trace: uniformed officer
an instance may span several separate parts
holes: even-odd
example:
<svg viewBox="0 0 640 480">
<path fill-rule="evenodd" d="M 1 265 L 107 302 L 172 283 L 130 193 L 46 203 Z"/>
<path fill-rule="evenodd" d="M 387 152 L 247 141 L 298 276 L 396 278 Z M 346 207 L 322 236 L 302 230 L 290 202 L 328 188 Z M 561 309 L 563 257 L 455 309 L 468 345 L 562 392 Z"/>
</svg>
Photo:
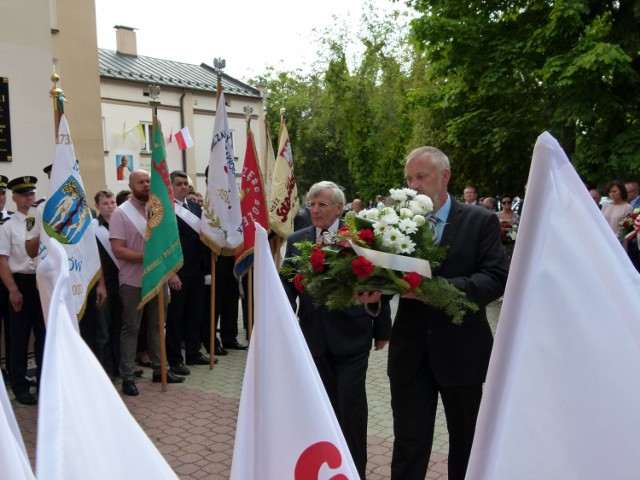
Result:
<svg viewBox="0 0 640 480">
<path fill-rule="evenodd" d="M 27 214 L 35 199 L 37 177 L 26 176 L 13 179 L 7 185 L 13 194 L 12 198 L 18 209 L 0 229 L 0 277 L 9 292 L 9 310 L 11 335 L 10 380 L 12 390 L 18 402 L 27 405 L 35 405 L 37 400 L 29 391 L 29 384 L 26 378 L 29 340 L 32 329 L 35 340 L 35 355 L 37 367 L 37 378 L 39 383 L 43 355 L 45 335 L 45 327 L 39 294 L 36 287 L 35 262 L 26 254 L 25 243 L 26 232 L 33 225 L 28 220 Z"/>
<path fill-rule="evenodd" d="M 4 346 L 5 364 L 2 368 L 2 375 L 4 380 L 8 381 L 9 376 L 8 372 L 9 366 L 10 337 L 9 316 L 9 295 L 4 283 L 0 282 L 0 338 L 4 338 Z M 6 176 L 0 175 L 0 225 L 7 221 L 13 212 L 5 210 L 6 200 L 6 192 L 8 180 Z"/>
</svg>

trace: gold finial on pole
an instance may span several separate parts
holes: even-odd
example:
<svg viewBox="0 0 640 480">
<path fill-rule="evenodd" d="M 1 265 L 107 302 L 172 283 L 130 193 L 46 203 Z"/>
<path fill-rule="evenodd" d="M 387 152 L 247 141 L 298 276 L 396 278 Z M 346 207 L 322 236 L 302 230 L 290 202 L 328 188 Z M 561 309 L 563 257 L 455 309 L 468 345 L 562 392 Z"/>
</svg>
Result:
<svg viewBox="0 0 640 480">
<path fill-rule="evenodd" d="M 57 84 L 60 78 L 55 71 L 55 65 L 52 69 L 52 74 L 50 78 L 54 85 L 50 91 L 50 95 L 53 100 L 55 134 L 56 142 L 57 140 L 58 130 L 60 121 L 60 117 L 64 112 L 64 106 L 63 102 L 67 100 L 64 96 L 64 92 L 59 88 Z"/>
</svg>

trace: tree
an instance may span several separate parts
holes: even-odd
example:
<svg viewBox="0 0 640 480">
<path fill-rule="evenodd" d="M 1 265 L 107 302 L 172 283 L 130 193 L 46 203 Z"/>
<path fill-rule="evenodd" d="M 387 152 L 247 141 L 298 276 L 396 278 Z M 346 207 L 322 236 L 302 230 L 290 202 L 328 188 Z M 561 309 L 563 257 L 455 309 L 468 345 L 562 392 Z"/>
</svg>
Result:
<svg viewBox="0 0 640 480">
<path fill-rule="evenodd" d="M 426 117 L 421 111 L 424 131 L 445 133 L 444 149 L 452 158 L 459 184 L 471 182 L 491 188 L 520 192 L 528 173 L 532 149 L 538 135 L 546 129 L 557 137 L 586 181 L 601 183 L 603 178 L 640 174 L 639 87 L 638 69 L 640 2 L 572 0 L 543 1 L 539 0 L 473 0 L 465 2 L 453 2 L 445 0 L 407 0 L 407 4 L 422 15 L 412 22 L 412 40 L 425 54 L 424 78 L 411 97 L 414 104 L 429 111 Z"/>
</svg>

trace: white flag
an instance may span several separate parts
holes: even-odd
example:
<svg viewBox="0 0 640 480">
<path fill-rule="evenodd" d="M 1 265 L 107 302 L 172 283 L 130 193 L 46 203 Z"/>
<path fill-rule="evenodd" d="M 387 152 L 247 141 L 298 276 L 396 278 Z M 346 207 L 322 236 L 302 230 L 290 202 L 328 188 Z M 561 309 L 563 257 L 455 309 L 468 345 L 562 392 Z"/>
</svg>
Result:
<svg viewBox="0 0 640 480">
<path fill-rule="evenodd" d="M 0 386 L 0 479 L 23 480 L 35 480 L 21 434 L 18 426 L 5 388 Z"/>
<path fill-rule="evenodd" d="M 232 137 L 228 124 L 225 102 L 224 92 L 221 92 L 215 117 L 213 136 L 208 172 L 207 196 L 204 203 L 201 221 L 201 239 L 217 254 L 223 253 L 227 255 L 234 254 L 243 244 L 242 216 L 240 206 L 238 187 L 235 176 L 235 167 Z"/>
<path fill-rule="evenodd" d="M 57 240 L 62 244 L 69 259 L 68 268 L 71 279 L 70 285 L 72 296 L 74 314 L 81 316 L 84 310 L 89 291 L 99 278 L 100 262 L 91 214 L 75 154 L 66 117 L 63 113 L 60 120 L 54 160 L 52 167 L 47 199 L 42 216 L 43 233 Z M 40 256 L 46 256 L 46 251 L 41 251 Z"/>
<path fill-rule="evenodd" d="M 566 480 L 638 479 L 640 470 L 640 389 L 637 384 L 640 377 L 640 277 L 556 140 L 547 132 L 539 137 L 534 151 L 527 195 L 506 290 L 466 479 L 517 480 L 561 479 Z"/>
<path fill-rule="evenodd" d="M 256 319 L 247 361 L 239 409 L 231 474 L 231 480 L 270 480 L 320 478 L 340 478 L 354 480 L 359 478 L 344 438 L 321 380 L 275 268 L 268 244 L 266 231 L 256 222 L 255 263 L 255 311 Z"/>
<path fill-rule="evenodd" d="M 52 293 L 47 322 L 47 333 L 39 395 L 38 432 L 36 456 L 37 480 L 63 480 L 88 478 L 99 480 L 178 479 L 170 467 L 128 411 L 100 364 L 72 325 L 75 321 L 71 301 L 69 271 L 66 267 L 68 260 L 65 251 L 56 241 L 44 236 L 43 241 L 48 250 L 48 255 L 39 265 L 36 272 L 39 285 L 46 284 Z"/>
</svg>

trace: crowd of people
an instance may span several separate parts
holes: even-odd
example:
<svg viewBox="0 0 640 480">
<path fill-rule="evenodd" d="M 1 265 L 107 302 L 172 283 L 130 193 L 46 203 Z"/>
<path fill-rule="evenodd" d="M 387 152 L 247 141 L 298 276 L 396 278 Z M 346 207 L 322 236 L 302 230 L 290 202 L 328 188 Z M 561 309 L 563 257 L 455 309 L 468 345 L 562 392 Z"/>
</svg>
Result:
<svg viewBox="0 0 640 480">
<path fill-rule="evenodd" d="M 114 382 L 121 378 L 123 394 L 133 396 L 138 395 L 135 379 L 143 376 L 145 366 L 152 369 L 151 381 L 161 382 L 161 368 L 158 302 L 149 302 L 140 310 L 143 257 L 150 183 L 149 173 L 143 170 L 135 170 L 129 174 L 129 189 L 115 194 L 107 190 L 98 191 L 94 197 L 95 206 L 93 224 L 101 265 L 101 278 L 88 294 L 86 308 L 79 325 L 81 335 Z M 37 398 L 30 390 L 38 387 L 46 331 L 35 278 L 43 201 L 36 201 L 36 176 L 19 177 L 10 181 L 0 175 L 0 311 L 5 357 L 2 374 L 20 404 L 37 405 Z M 168 364 L 167 381 L 173 383 L 183 382 L 190 373 L 188 366 L 210 365 L 210 357 L 200 351 L 203 347 L 210 355 L 211 335 L 211 252 L 200 239 L 198 223 L 202 212 L 202 196 L 193 191 L 186 172 L 174 171 L 170 175 L 175 201 L 175 212 L 184 259 L 182 267 L 164 285 L 172 301 L 165 305 L 165 340 Z M 248 347 L 237 339 L 240 287 L 233 274 L 233 257 L 216 257 L 215 280 L 215 323 L 221 338 L 216 335 L 213 353 L 217 356 L 227 355 L 230 349 L 243 350 Z M 35 377 L 27 377 L 29 339 L 33 331 L 36 369 Z M 12 212 L 5 209 L 7 190 L 11 191 L 16 210 Z M 52 166 L 47 166 L 44 171 L 48 176 Z"/>
<path fill-rule="evenodd" d="M 503 295 L 509 269 L 508 234 L 517 229 L 524 200 L 514 210 L 512 195 L 479 198 L 474 186 L 465 187 L 460 201 L 447 191 L 452 171 L 448 157 L 436 147 L 421 147 L 411 152 L 405 160 L 406 186 L 432 198 L 434 208 L 428 220 L 434 227 L 434 240 L 447 248 L 446 258 L 432 274 L 448 280 L 479 307 L 466 313 L 462 325 L 454 325 L 443 311 L 435 310 L 411 293 L 401 296 L 393 323 L 388 296 L 376 291 L 355 295 L 361 306 L 333 311 L 314 305 L 309 293 L 300 293 L 284 275 L 282 281 L 361 478 L 366 474 L 368 408 L 365 384 L 370 350 L 389 347 L 388 366 L 394 434 L 391 479 L 425 479 L 431 452 L 439 397 L 443 402 L 449 435 L 448 479 L 457 480 L 465 477 L 493 341 L 485 307 Z M 133 170 L 129 176 L 129 190 L 115 194 L 105 189 L 96 193 L 94 228 L 102 266 L 102 279 L 90 294 L 86 313 L 80 324 L 81 334 L 109 375 L 121 378 L 124 395 L 139 395 L 135 382 L 145 366 L 153 368 L 152 381 L 160 382 L 159 303 L 149 302 L 139 311 L 147 204 L 151 180 L 146 170 Z M 32 405 L 38 402 L 29 389 L 38 383 L 27 377 L 27 353 L 30 334 L 34 333 L 36 366 L 41 367 L 45 327 L 35 282 L 34 239 L 37 245 L 39 228 L 32 211 L 35 202 L 36 177 L 0 178 L 0 303 L 8 380 L 17 402 Z M 189 367 L 209 364 L 210 344 L 210 287 L 211 253 L 200 240 L 197 226 L 202 212 L 202 196 L 191 190 L 187 173 L 175 170 L 170 176 L 184 264 L 165 284 L 172 297 L 166 309 L 166 344 L 169 382 L 182 382 L 190 372 Z M 295 230 L 287 240 L 286 258 L 299 254 L 295 244 L 302 241 L 321 242 L 341 227 L 347 201 L 340 187 L 331 181 L 315 183 L 306 195 L 306 206 L 296 218 Z M 220 322 L 220 340 L 216 339 L 214 355 L 226 355 L 228 349 L 246 349 L 238 340 L 239 284 L 233 276 L 233 257 L 217 257 L 214 307 Z M 638 182 L 613 182 L 604 187 L 610 201 L 601 210 L 614 232 L 624 216 L 640 205 Z M 16 212 L 5 211 L 6 189 L 11 190 Z M 385 199 L 381 196 L 368 202 L 368 208 L 383 207 Z M 355 197 L 349 209 L 357 214 L 365 205 Z"/>
</svg>

